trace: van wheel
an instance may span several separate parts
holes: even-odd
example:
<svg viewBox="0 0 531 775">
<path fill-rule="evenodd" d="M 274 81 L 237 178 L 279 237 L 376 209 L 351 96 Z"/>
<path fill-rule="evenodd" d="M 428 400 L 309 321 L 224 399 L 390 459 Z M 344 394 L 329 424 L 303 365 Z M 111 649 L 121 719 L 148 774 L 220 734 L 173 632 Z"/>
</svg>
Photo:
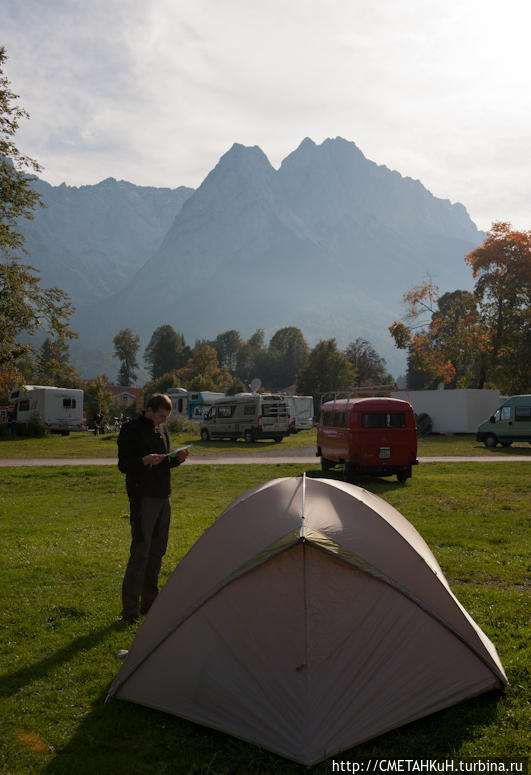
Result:
<svg viewBox="0 0 531 775">
<path fill-rule="evenodd" d="M 397 474 L 397 478 L 398 482 L 403 483 L 407 482 L 408 476 L 407 472 L 398 472 Z"/>
<path fill-rule="evenodd" d="M 334 466 L 333 462 L 323 457 L 321 457 L 321 467 L 323 471 L 328 471 Z"/>
<path fill-rule="evenodd" d="M 496 447 L 497 443 L 497 437 L 491 434 L 484 439 L 484 443 L 485 447 L 489 448 L 493 448 Z"/>
<path fill-rule="evenodd" d="M 277 443 L 281 442 L 283 438 L 282 434 L 274 437 L 274 442 Z"/>
<path fill-rule="evenodd" d="M 201 428 L 201 439 L 204 441 L 208 441 L 210 440 L 210 436 L 209 432 L 207 428 L 203 428 L 202 430 Z"/>
<path fill-rule="evenodd" d="M 511 441 L 504 441 L 506 442 L 501 442 L 503 448 L 504 447 L 511 447 L 512 443 Z"/>
<path fill-rule="evenodd" d="M 253 430 L 247 429 L 244 433 L 244 439 L 246 443 L 252 443 L 254 440 L 254 435 L 252 431 Z"/>
</svg>

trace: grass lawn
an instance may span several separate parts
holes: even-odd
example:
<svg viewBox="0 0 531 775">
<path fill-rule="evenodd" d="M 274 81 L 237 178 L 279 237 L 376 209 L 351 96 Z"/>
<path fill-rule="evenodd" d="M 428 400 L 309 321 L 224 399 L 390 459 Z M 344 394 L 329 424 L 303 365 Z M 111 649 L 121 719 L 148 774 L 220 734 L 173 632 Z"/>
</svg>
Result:
<svg viewBox="0 0 531 775">
<path fill-rule="evenodd" d="M 129 775 L 157 773 L 219 775 L 303 775 L 305 768 L 226 735 L 147 708 L 120 701 L 103 704 L 108 689 L 120 665 L 115 652 L 130 645 L 136 629 L 118 621 L 120 588 L 129 546 L 129 528 L 123 479 L 115 468 L 99 467 L 61 468 L 0 468 L 0 665 L 0 772 L 4 775 L 43 773 L 50 775 Z M 529 514 L 531 491 L 528 462 L 512 464 L 422 464 L 405 486 L 390 480 L 364 480 L 363 486 L 391 502 L 417 527 L 438 559 L 457 597 L 495 644 L 512 686 L 501 693 L 484 695 L 401 728 L 351 750 L 350 758 L 428 758 L 527 756 L 529 635 L 529 596 L 525 587 L 530 553 Z M 235 496 L 263 481 L 282 476 L 299 476 L 305 468 L 299 465 L 203 466 L 184 468 L 175 473 L 174 513 L 168 551 L 160 578 L 163 583 L 184 553 Z M 326 762 L 312 770 L 317 775 L 328 773 Z M 307 474 L 321 475 L 316 465 Z"/>
<path fill-rule="evenodd" d="M 0 459 L 59 458 L 112 458 L 117 456 L 116 433 L 95 437 L 91 432 L 77 432 L 65 437 L 54 435 L 41 438 L 19 438 L 8 436 L 0 436 Z M 316 449 L 316 429 L 305 431 L 286 437 L 279 444 L 267 439 L 249 444 L 242 441 L 217 440 L 202 442 L 197 428 L 191 431 L 171 435 L 172 447 L 193 444 L 191 455 L 226 454 L 240 454 L 279 451 L 307 448 Z M 502 457 L 516 454 L 531 457 L 531 445 L 523 442 L 516 443 L 507 448 L 486 449 L 483 444 L 476 441 L 474 434 L 457 434 L 452 436 L 432 435 L 418 441 L 418 456 L 457 455 Z"/>
</svg>

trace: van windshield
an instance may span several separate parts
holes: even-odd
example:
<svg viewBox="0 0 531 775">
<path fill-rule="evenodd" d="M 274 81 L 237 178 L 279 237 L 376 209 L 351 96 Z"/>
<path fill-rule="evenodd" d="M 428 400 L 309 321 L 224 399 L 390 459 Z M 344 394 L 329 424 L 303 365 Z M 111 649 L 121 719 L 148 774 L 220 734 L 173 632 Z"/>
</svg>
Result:
<svg viewBox="0 0 531 775">
<path fill-rule="evenodd" d="M 400 413 L 366 413 L 362 414 L 362 428 L 406 428 L 406 414 L 402 412 Z"/>
</svg>

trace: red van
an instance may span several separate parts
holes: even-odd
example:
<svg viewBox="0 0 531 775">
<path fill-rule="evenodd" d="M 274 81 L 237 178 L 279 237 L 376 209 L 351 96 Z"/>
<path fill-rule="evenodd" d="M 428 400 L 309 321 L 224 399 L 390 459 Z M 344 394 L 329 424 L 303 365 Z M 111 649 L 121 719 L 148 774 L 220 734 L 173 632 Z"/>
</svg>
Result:
<svg viewBox="0 0 531 775">
<path fill-rule="evenodd" d="M 343 465 L 343 477 L 345 481 L 352 481 L 360 473 L 384 476 L 396 474 L 398 481 L 403 482 L 412 475 L 412 466 L 417 464 L 417 431 L 414 412 L 410 404 L 403 400 L 380 397 L 348 398 L 329 401 L 322 405 L 317 435 L 317 456 L 321 456 L 321 464 L 324 471 L 336 465 Z"/>
</svg>

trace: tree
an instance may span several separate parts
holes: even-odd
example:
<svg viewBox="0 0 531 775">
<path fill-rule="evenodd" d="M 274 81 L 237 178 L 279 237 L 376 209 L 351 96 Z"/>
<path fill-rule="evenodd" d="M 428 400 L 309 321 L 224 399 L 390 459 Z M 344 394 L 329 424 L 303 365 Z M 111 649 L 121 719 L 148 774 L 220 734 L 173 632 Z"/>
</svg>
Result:
<svg viewBox="0 0 531 775">
<path fill-rule="evenodd" d="M 145 351 L 144 358 L 150 365 L 150 372 L 153 380 L 169 372 L 180 369 L 186 364 L 191 355 L 191 349 L 185 344 L 184 337 L 176 332 L 171 325 L 162 325 L 155 330 Z"/>
<path fill-rule="evenodd" d="M 31 187 L 30 182 L 35 179 L 28 176 L 27 170 L 40 171 L 40 166 L 35 160 L 21 154 L 13 140 L 21 120 L 30 117 L 22 107 L 12 102 L 19 97 L 11 91 L 9 81 L 3 71 L 3 65 L 7 58 L 4 47 L 0 45 L 0 249 L 7 258 L 24 245 L 24 236 L 17 230 L 20 217 L 33 219 L 33 210 L 41 198 Z"/>
<path fill-rule="evenodd" d="M 14 141 L 20 120 L 29 117 L 25 110 L 12 102 L 18 97 L 10 89 L 9 82 L 3 71 L 2 66 L 6 59 L 5 48 L 0 46 L 0 366 L 13 365 L 15 361 L 31 351 L 31 344 L 18 344 L 17 339 L 23 333 L 30 336 L 38 330 L 45 329 L 54 334 L 58 339 L 72 338 L 78 336 L 69 329 L 68 322 L 73 310 L 66 293 L 58 288 L 44 289 L 40 287 L 40 278 L 34 268 L 19 261 L 16 252 L 23 247 L 24 238 L 19 229 L 20 218 L 32 219 L 34 207 L 39 203 L 39 195 L 31 187 L 32 177 L 28 176 L 28 170 L 40 171 L 39 163 L 21 154 Z"/>
<path fill-rule="evenodd" d="M 427 387 L 435 387 L 440 381 L 448 385 L 455 380 L 457 369 L 451 358 L 461 351 L 470 353 L 473 346 L 479 348 L 477 321 L 471 318 L 472 310 L 461 304 L 464 292 L 458 291 L 451 297 L 446 295 L 440 299 L 438 288 L 429 278 L 419 286 L 415 286 L 402 297 L 406 308 L 405 322 L 396 320 L 389 329 L 397 347 L 409 351 L 408 365 L 409 373 L 424 372 L 427 380 Z"/>
<path fill-rule="evenodd" d="M 189 390 L 194 390 L 199 391 L 203 390 L 216 391 L 225 393 L 230 387 L 233 381 L 231 374 L 225 366 L 219 367 L 217 355 L 216 351 L 208 345 L 205 345 L 189 360 L 187 366 L 180 369 L 177 373 L 181 385 Z"/>
<path fill-rule="evenodd" d="M 513 231 L 509 223 L 498 222 L 493 224 L 484 244 L 467 255 L 464 259 L 472 269 L 475 282 L 474 294 L 478 302 L 481 320 L 485 334 L 489 368 L 495 383 L 503 393 L 524 393 L 531 390 L 531 231 Z"/>
<path fill-rule="evenodd" d="M 181 383 L 177 371 L 171 371 L 151 381 L 145 385 L 144 392 L 147 397 L 156 393 L 166 393 L 169 388 L 176 387 L 181 387 Z"/>
<path fill-rule="evenodd" d="M 362 338 L 358 338 L 347 346 L 344 353 L 357 373 L 356 382 L 357 386 L 365 386 L 381 384 L 385 384 L 390 380 L 390 376 L 387 372 L 385 366 L 385 361 L 370 344 L 368 341 Z"/>
<path fill-rule="evenodd" d="M 464 259 L 472 269 L 475 282 L 474 293 L 458 290 L 438 297 L 438 289 L 429 281 L 414 288 L 403 297 L 409 312 L 405 321 L 421 321 L 419 325 L 409 325 L 403 321 L 395 321 L 390 328 L 397 347 L 409 350 L 412 367 L 427 373 L 430 387 L 442 380 L 448 386 L 481 388 L 491 383 L 507 394 L 531 391 L 531 232 L 512 231 L 509 223 L 494 223 L 483 245 L 467 255 Z"/>
<path fill-rule="evenodd" d="M 140 337 L 134 333 L 130 328 L 122 329 L 113 339 L 115 355 L 121 362 L 118 378 L 118 384 L 125 386 L 131 386 L 137 378 L 136 369 L 138 369 L 137 357 L 140 341 Z"/>
<path fill-rule="evenodd" d="M 356 373 L 347 357 L 338 350 L 335 338 L 321 341 L 311 350 L 306 364 L 297 376 L 297 389 L 299 393 L 313 396 L 317 408 L 320 402 L 320 394 L 329 391 L 343 391 L 350 390 L 355 386 Z"/>
<path fill-rule="evenodd" d="M 69 348 L 64 339 L 53 339 L 46 337 L 37 354 L 36 374 L 36 378 L 39 384 L 75 388 L 79 387 L 80 383 L 78 374 L 69 362 Z"/>
<path fill-rule="evenodd" d="M 309 348 L 300 329 L 296 327 L 291 326 L 279 329 L 270 340 L 268 354 L 270 373 L 269 377 L 277 388 L 285 387 L 294 383 L 299 372 L 307 363 L 309 352 Z"/>
<path fill-rule="evenodd" d="M 217 353 L 219 365 L 224 366 L 232 373 L 236 370 L 238 362 L 238 356 L 242 345 L 242 341 L 239 332 L 235 330 L 229 330 L 218 335 L 215 340 L 213 346 Z"/>
<path fill-rule="evenodd" d="M 227 396 L 237 395 L 238 394 L 247 392 L 247 387 L 243 381 L 239 378 L 235 378 L 230 386 L 226 392 Z"/>
<path fill-rule="evenodd" d="M 112 393 L 107 389 L 108 381 L 106 375 L 101 375 L 91 380 L 86 390 L 86 395 L 96 403 L 97 411 L 101 411 L 104 415 L 108 416 L 113 402 L 113 398 Z M 92 414 L 96 414 L 95 410 Z"/>
</svg>

